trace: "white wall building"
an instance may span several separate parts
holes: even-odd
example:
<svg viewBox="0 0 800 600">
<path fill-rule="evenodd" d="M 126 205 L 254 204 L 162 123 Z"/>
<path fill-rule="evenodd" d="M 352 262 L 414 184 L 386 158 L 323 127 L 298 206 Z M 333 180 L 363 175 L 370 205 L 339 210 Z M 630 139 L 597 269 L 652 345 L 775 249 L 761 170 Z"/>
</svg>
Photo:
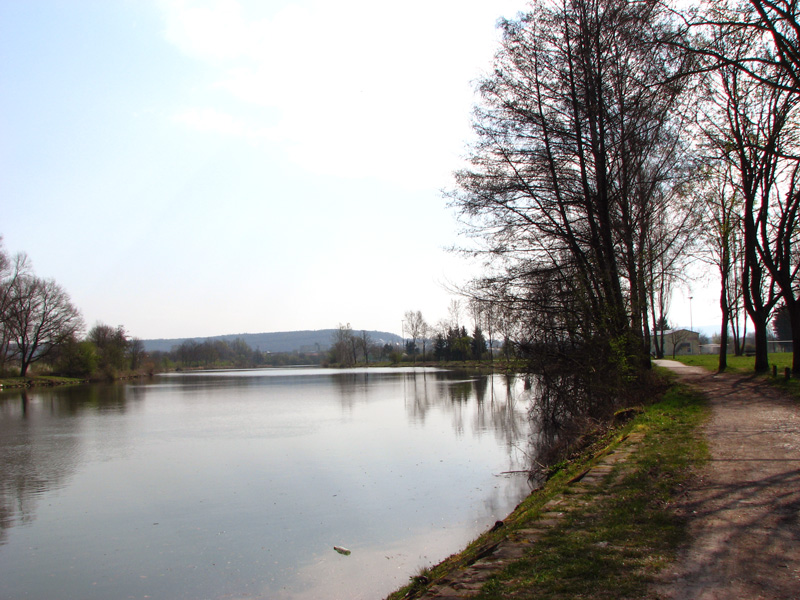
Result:
<svg viewBox="0 0 800 600">
<path fill-rule="evenodd" d="M 685 329 L 668 330 L 655 332 L 651 344 L 651 351 L 652 355 L 656 356 L 656 344 L 661 344 L 661 338 L 663 332 L 663 350 L 665 358 L 677 355 L 691 355 L 700 353 L 700 344 L 699 333 Z"/>
</svg>

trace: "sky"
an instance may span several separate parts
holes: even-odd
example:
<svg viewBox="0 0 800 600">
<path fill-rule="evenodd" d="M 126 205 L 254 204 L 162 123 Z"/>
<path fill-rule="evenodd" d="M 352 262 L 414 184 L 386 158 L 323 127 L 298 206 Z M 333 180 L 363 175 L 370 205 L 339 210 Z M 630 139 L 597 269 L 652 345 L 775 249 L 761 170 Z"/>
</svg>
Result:
<svg viewBox="0 0 800 600">
<path fill-rule="evenodd" d="M 38 276 L 55 278 L 67 291 L 88 324 L 123 325 L 129 334 L 144 339 L 333 328 L 350 322 L 352 328 L 400 332 L 404 312 L 419 309 L 431 324 L 447 317 L 454 288 L 480 273 L 480 266 L 447 249 L 468 243 L 442 191 L 452 188 L 452 172 L 461 166 L 471 134 L 470 122 L 477 78 L 489 71 L 499 38 L 496 21 L 525 9 L 525 0 L 409 0 L 401 4 L 358 0 L 27 0 L 0 2 L 0 230 L 7 252 L 27 252 Z M 676 292 L 671 319 L 680 325 L 717 323 L 716 291 L 702 278 Z"/>
</svg>

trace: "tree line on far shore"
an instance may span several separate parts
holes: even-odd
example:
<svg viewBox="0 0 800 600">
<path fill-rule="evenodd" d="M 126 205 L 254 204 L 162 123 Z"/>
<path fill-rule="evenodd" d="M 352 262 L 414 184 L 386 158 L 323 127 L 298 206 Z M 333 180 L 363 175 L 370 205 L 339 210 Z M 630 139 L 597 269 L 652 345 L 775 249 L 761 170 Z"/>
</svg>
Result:
<svg viewBox="0 0 800 600">
<path fill-rule="evenodd" d="M 499 344 L 484 334 L 480 320 L 475 320 L 471 332 L 459 321 L 460 300 L 452 300 L 450 308 L 451 319 L 443 319 L 435 326 L 430 326 L 419 311 L 406 311 L 403 321 L 403 346 L 395 346 L 390 344 L 376 345 L 365 331 L 354 331 L 349 323 L 345 325 L 340 324 L 334 335 L 331 346 L 323 360 L 323 364 L 344 367 L 387 361 L 393 364 L 402 363 L 433 362 L 440 363 L 474 361 L 492 361 Z M 502 345 L 504 358 L 509 358 L 514 345 L 509 342 Z"/>
<path fill-rule="evenodd" d="M 491 360 L 498 346 L 493 337 L 499 324 L 476 304 L 469 305 L 474 322 L 471 334 L 461 322 L 460 301 L 452 300 L 449 318 L 429 327 L 420 311 L 407 311 L 404 321 L 404 344 L 376 343 L 366 331 L 354 332 L 349 324 L 340 326 L 335 332 L 329 348 L 321 348 L 316 352 L 266 352 L 250 347 L 241 337 L 233 340 L 186 340 L 167 351 L 146 352 L 142 341 L 128 334 L 124 327 L 97 323 L 84 334 L 85 325 L 80 312 L 61 285 L 51 279 L 43 279 L 35 274 L 29 259 L 24 252 L 11 256 L 3 248 L 0 236 L 0 376 L 27 376 L 34 365 L 38 374 L 56 375 L 91 380 L 107 380 L 171 370 L 206 368 L 243 368 L 312 365 L 348 367 L 378 363 L 397 364 L 401 362 Z M 503 348 L 507 359 L 513 346 L 507 338 Z"/>
</svg>

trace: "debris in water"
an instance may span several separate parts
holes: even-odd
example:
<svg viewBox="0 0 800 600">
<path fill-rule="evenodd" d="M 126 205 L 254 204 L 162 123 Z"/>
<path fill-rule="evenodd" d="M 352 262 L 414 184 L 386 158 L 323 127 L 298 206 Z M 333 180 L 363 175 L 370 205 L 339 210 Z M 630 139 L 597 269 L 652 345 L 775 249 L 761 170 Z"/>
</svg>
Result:
<svg viewBox="0 0 800 600">
<path fill-rule="evenodd" d="M 334 550 L 339 553 L 343 555 L 347 556 L 351 554 L 350 550 L 343 547 L 338 546 L 334 546 Z"/>
</svg>

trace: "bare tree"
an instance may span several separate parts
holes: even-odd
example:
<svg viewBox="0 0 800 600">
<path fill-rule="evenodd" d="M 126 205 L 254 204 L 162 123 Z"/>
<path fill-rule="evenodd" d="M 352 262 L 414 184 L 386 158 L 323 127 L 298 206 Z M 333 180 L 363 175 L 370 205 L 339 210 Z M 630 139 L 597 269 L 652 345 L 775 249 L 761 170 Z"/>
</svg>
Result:
<svg viewBox="0 0 800 600">
<path fill-rule="evenodd" d="M 691 353 L 691 338 L 693 333 L 683 329 L 677 329 L 672 331 L 671 338 L 672 336 L 672 358 L 674 359 L 684 345 L 688 345 Z"/>
<path fill-rule="evenodd" d="M 496 332 L 498 316 L 496 306 L 492 303 L 485 303 L 482 313 L 483 321 L 483 328 L 486 333 L 489 347 L 490 362 L 494 360 L 494 337 Z"/>
<path fill-rule="evenodd" d="M 425 321 L 420 311 L 407 311 L 404 316 L 405 323 L 411 339 L 411 352 L 413 357 L 413 361 L 416 362 L 416 341 L 421 336 Z"/>
<path fill-rule="evenodd" d="M 15 286 L 18 279 L 31 273 L 30 265 L 27 255 L 23 253 L 19 253 L 12 257 L 8 256 L 0 245 L 0 371 L 5 369 L 6 360 L 10 353 L 11 331 L 11 320 Z M 0 238 L 0 244 L 2 243 L 2 238 Z"/>
<path fill-rule="evenodd" d="M 432 328 L 422 316 L 420 313 L 421 322 L 420 325 L 420 336 L 422 344 L 422 357 L 425 361 L 426 353 L 426 343 L 432 332 Z"/>
<path fill-rule="evenodd" d="M 141 367 L 144 360 L 147 356 L 144 345 L 141 339 L 135 337 L 128 339 L 128 355 L 130 368 L 133 370 L 137 370 Z"/>
<path fill-rule="evenodd" d="M 460 327 L 461 311 L 462 311 L 461 302 L 457 299 L 451 299 L 448 308 L 448 313 L 450 320 L 449 327 L 454 328 Z"/>
<path fill-rule="evenodd" d="M 741 282 L 738 261 L 742 254 L 742 198 L 736 187 L 731 165 L 726 163 L 712 164 L 709 167 L 708 175 L 702 197 L 705 208 L 703 226 L 703 233 L 710 255 L 709 262 L 717 267 L 720 277 L 720 303 L 721 315 L 718 371 L 724 371 L 727 367 L 727 356 L 729 341 L 729 327 L 733 324 L 734 345 L 738 350 L 738 307 L 742 305 L 739 297 Z"/>
<path fill-rule="evenodd" d="M 367 364 L 369 363 L 369 353 L 372 346 L 373 342 L 366 330 L 362 330 L 361 335 L 359 338 L 358 343 L 359 348 L 364 358 L 364 363 Z"/>
<path fill-rule="evenodd" d="M 355 364 L 355 340 L 356 340 L 349 323 L 345 325 L 339 324 L 338 329 L 334 332 L 332 342 L 331 355 L 332 361 L 341 366 L 351 366 Z"/>
<path fill-rule="evenodd" d="M 695 196 L 690 192 L 686 195 L 692 201 L 683 203 L 681 211 L 667 210 L 663 203 L 659 203 L 650 220 L 650 234 L 644 241 L 644 259 L 640 265 L 645 283 L 639 288 L 646 291 L 647 299 L 640 302 L 640 306 L 645 307 L 649 306 L 653 335 L 658 338 L 651 341 L 648 327 L 644 339 L 648 350 L 653 346 L 656 350 L 656 358 L 663 358 L 664 350 L 664 329 L 662 325 L 667 321 L 671 299 L 676 283 L 686 281 L 685 270 L 692 257 L 690 251 L 698 245 L 697 231 L 702 213 L 698 208 Z M 648 323 L 647 315 L 643 315 L 643 322 Z"/>
<path fill-rule="evenodd" d="M 649 365 L 647 247 L 654 234 L 671 234 L 670 228 L 655 231 L 657 221 L 684 223 L 683 207 L 676 200 L 692 166 L 681 136 L 684 126 L 686 79 L 677 76 L 685 71 L 686 55 L 660 40 L 673 35 L 671 16 L 655 2 L 615 0 L 533 1 L 530 13 L 518 20 L 502 22 L 503 40 L 493 73 L 479 84 L 482 101 L 475 113 L 477 140 L 472 149 L 471 168 L 457 173 L 458 188 L 451 196 L 491 265 L 488 274 L 475 286 L 486 298 L 500 298 L 507 309 L 514 310 L 527 329 L 525 343 L 540 354 L 543 349 L 568 349 L 572 361 L 579 349 L 611 379 L 626 380 L 630 372 Z"/>
<path fill-rule="evenodd" d="M 725 24 L 715 28 L 711 45 L 718 56 L 727 56 L 728 62 L 712 74 L 711 97 L 714 109 L 706 124 L 706 135 L 720 160 L 730 165 L 742 203 L 744 266 L 743 286 L 745 307 L 755 330 L 755 371 L 768 370 L 767 340 L 769 315 L 781 296 L 792 316 L 796 342 L 800 344 L 800 297 L 796 297 L 798 258 L 795 251 L 800 203 L 800 132 L 797 124 L 800 95 L 794 90 L 791 74 L 770 60 L 777 50 L 761 29 Z M 720 8 L 716 13 L 721 17 L 729 13 L 732 23 L 742 16 L 741 11 L 725 12 Z M 800 373 L 800 352 L 794 352 L 793 370 Z"/>
<path fill-rule="evenodd" d="M 16 277 L 12 288 L 8 324 L 11 341 L 11 355 L 20 361 L 20 376 L 25 376 L 31 364 L 45 358 L 62 343 L 69 339 L 81 329 L 83 325 L 79 312 L 72 304 L 68 295 L 56 282 L 50 279 L 43 279 L 30 275 Z"/>
<path fill-rule="evenodd" d="M 724 67 L 734 68 L 758 83 L 778 88 L 795 95 L 800 94 L 800 27 L 796 0 L 707 0 L 703 10 L 696 10 L 686 15 L 681 15 L 688 30 L 697 32 L 693 43 L 687 43 L 688 35 L 672 41 L 706 59 L 700 69 L 708 71 Z M 764 43 L 769 43 L 771 51 L 767 53 L 739 53 L 730 51 L 741 43 L 742 36 L 757 38 Z"/>
</svg>

